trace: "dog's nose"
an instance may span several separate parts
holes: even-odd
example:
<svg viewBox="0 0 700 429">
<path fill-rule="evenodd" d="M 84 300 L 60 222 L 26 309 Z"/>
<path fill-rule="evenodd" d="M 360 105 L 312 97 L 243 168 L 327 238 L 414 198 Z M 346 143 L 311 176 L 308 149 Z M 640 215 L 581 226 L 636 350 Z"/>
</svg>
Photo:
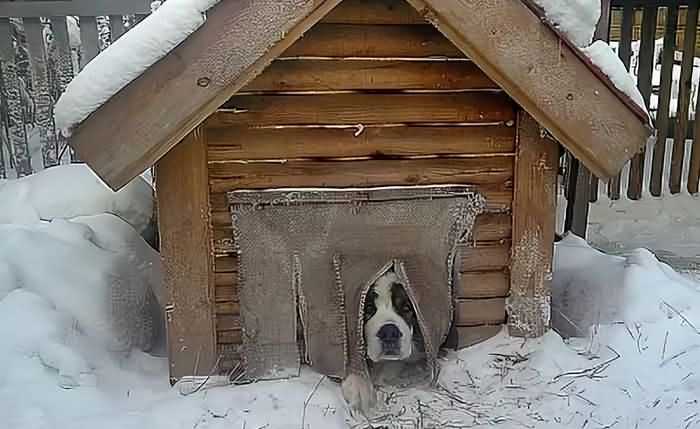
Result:
<svg viewBox="0 0 700 429">
<path fill-rule="evenodd" d="M 377 337 L 382 341 L 388 342 L 395 341 L 402 337 L 402 333 L 396 325 L 389 323 L 391 324 L 386 324 L 381 327 L 377 333 Z"/>
</svg>

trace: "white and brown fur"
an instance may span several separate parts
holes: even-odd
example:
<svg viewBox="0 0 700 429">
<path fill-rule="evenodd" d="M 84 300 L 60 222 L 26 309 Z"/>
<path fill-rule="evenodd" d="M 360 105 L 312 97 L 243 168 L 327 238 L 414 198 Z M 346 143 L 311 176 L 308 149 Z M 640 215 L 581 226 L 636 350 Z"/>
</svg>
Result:
<svg viewBox="0 0 700 429">
<path fill-rule="evenodd" d="M 374 405 L 376 398 L 374 384 L 383 380 L 390 379 L 408 365 L 421 361 L 424 357 L 422 338 L 413 306 L 403 286 L 394 272 L 390 270 L 377 279 L 368 291 L 364 311 L 364 336 L 368 363 L 376 376 L 371 379 L 355 374 L 351 374 L 343 380 L 341 388 L 345 399 L 353 410 L 367 413 Z"/>
</svg>

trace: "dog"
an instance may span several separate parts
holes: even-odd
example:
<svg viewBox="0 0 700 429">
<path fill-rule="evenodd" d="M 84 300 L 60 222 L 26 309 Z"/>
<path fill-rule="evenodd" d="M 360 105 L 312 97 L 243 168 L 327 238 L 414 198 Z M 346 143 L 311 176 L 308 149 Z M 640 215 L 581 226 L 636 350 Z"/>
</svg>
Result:
<svg viewBox="0 0 700 429">
<path fill-rule="evenodd" d="M 402 366 L 390 364 L 409 364 L 425 357 L 415 310 L 404 288 L 394 271 L 390 270 L 378 278 L 368 291 L 363 314 L 364 336 L 367 358 L 371 366 L 380 368 L 387 365 L 395 371 Z M 367 413 L 373 408 L 376 401 L 376 394 L 373 381 L 356 374 L 351 374 L 343 380 L 341 387 L 344 398 L 352 410 Z"/>
</svg>

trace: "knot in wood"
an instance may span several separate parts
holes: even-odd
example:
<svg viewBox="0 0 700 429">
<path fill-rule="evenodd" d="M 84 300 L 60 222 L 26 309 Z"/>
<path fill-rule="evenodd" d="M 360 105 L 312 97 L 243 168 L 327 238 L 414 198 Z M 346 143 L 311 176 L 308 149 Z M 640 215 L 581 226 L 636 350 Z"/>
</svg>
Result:
<svg viewBox="0 0 700 429">
<path fill-rule="evenodd" d="M 201 87 L 205 88 L 209 86 L 211 82 L 211 79 L 207 77 L 201 77 L 197 79 L 197 82 L 196 82 L 199 87 Z"/>
</svg>

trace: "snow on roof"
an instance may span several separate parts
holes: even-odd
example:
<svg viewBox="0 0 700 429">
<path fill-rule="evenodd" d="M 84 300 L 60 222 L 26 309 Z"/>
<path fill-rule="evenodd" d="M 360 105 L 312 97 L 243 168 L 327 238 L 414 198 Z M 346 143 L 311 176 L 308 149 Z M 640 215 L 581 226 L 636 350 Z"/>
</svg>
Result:
<svg viewBox="0 0 700 429">
<path fill-rule="evenodd" d="M 591 44 L 597 25 L 601 15 L 601 7 L 600 0 L 534 0 L 535 3 L 543 9 L 545 17 L 574 44 L 581 49 Z"/>
<path fill-rule="evenodd" d="M 73 79 L 55 106 L 56 127 L 66 135 L 70 135 L 70 129 L 83 121 L 109 99 L 173 49 L 201 26 L 206 21 L 205 12 L 220 0 L 169 0 L 161 5 L 149 16 L 119 39 L 94 59 Z M 597 68 L 607 75 L 616 87 L 648 113 L 644 102 L 632 78 L 612 50 L 603 42 L 590 46 L 601 12 L 600 0 L 523 0 L 533 2 L 540 8 L 547 22 L 583 52 Z"/>
<path fill-rule="evenodd" d="M 206 21 L 205 12 L 215 5 L 220 0 L 169 0 L 157 8 L 154 12 L 112 44 L 86 65 L 84 69 L 71 81 L 55 106 L 55 117 L 56 127 L 68 135 L 71 127 L 80 123 L 109 99 L 191 35 Z"/>
</svg>

